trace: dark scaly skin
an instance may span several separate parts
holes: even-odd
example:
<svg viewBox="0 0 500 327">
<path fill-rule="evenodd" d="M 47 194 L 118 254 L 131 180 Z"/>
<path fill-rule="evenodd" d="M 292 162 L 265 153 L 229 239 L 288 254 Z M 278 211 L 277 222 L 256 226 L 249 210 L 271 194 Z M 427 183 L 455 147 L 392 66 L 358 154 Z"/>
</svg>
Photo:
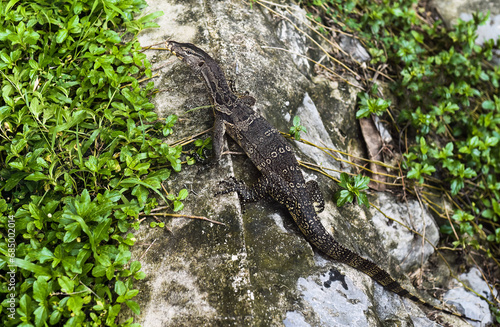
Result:
<svg viewBox="0 0 500 327">
<path fill-rule="evenodd" d="M 205 52 L 192 44 L 169 41 L 165 44 L 168 49 L 189 66 L 198 75 L 204 80 L 210 94 L 214 108 L 215 119 L 213 145 L 216 160 L 220 159 L 223 143 L 223 136 L 226 132 L 238 143 L 262 174 L 256 183 L 249 187 L 233 178 L 221 183 L 225 189 L 217 194 L 237 192 L 242 202 L 254 202 L 268 195 L 286 207 L 306 239 L 321 251 L 333 259 L 349 265 L 366 274 L 390 291 L 431 308 L 462 317 L 462 315 L 434 306 L 409 293 L 385 271 L 369 260 L 365 259 L 338 243 L 326 230 L 317 216 L 315 208 L 315 201 L 321 211 L 325 204 L 316 182 L 305 182 L 296 158 L 284 137 L 261 116 L 250 107 L 256 102 L 249 95 L 239 98 L 232 92 L 218 63 Z"/>
</svg>

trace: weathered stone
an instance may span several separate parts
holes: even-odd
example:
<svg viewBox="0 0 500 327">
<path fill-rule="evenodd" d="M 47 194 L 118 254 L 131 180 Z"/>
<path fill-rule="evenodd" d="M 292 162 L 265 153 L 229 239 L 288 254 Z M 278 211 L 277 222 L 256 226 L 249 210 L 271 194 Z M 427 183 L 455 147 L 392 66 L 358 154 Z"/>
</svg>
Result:
<svg viewBox="0 0 500 327">
<path fill-rule="evenodd" d="M 476 12 L 480 12 L 485 13 L 489 11 L 491 14 L 490 19 L 500 14 L 500 8 L 497 0 L 433 0 L 432 3 L 439 13 L 448 27 L 456 24 L 458 18 L 463 19 L 467 17 L 460 17 L 464 14 L 469 15 Z M 497 39 L 499 34 L 498 27 L 492 26 L 487 27 L 490 24 L 485 24 L 485 32 L 497 35 L 492 39 Z M 495 34 L 495 29 L 497 30 Z"/>
<path fill-rule="evenodd" d="M 173 174 L 166 187 L 169 192 L 177 192 L 184 187 L 191 191 L 182 214 L 202 216 L 223 222 L 225 226 L 188 218 L 165 219 L 171 232 L 164 229 L 152 229 L 144 222 L 136 233 L 139 245 L 133 248 L 133 258 L 140 261 L 148 278 L 137 283 L 142 311 L 138 319 L 143 326 L 433 326 L 417 305 L 385 290 L 366 275 L 345 265 L 334 262 L 316 252 L 304 238 L 285 209 L 270 200 L 246 205 L 244 213 L 235 194 L 213 197 L 218 182 L 232 176 L 250 183 L 258 179 L 258 172 L 245 155 L 225 155 L 219 164 L 185 166 L 181 172 Z M 257 99 L 256 108 L 279 130 L 288 131 L 293 116 L 299 114 L 308 131 L 302 138 L 350 153 L 362 154 L 364 150 L 355 114 L 356 90 L 346 83 L 308 74 L 312 70 L 288 52 L 274 49 L 297 45 L 292 51 L 306 55 L 309 45 L 302 35 L 286 24 L 255 3 L 252 9 L 243 2 L 207 0 L 201 1 L 149 0 L 148 12 L 162 10 L 166 15 L 158 19 L 160 29 L 145 31 L 139 38 L 143 46 L 160 43 L 169 39 L 194 43 L 215 57 L 241 92 L 247 91 Z M 368 209 L 353 205 L 337 208 L 332 195 L 338 188 L 332 180 L 310 171 L 304 171 L 306 179 L 317 179 L 325 196 L 326 208 L 319 216 L 324 225 L 343 244 L 376 262 L 414 291 L 405 273 L 421 261 L 421 240 L 403 227 Z M 160 91 L 154 100 L 160 115 L 178 114 L 181 118 L 168 142 L 198 133 L 213 125 L 212 109 L 186 110 L 209 105 L 208 94 L 203 85 L 184 64 L 166 52 L 150 50 L 146 52 L 160 76 L 154 81 Z M 437 233 L 432 218 L 414 201 L 401 205 L 391 195 L 373 193 L 370 200 L 394 217 L 423 234 L 422 217 L 425 222 L 426 237 L 435 242 Z M 298 158 L 341 171 L 351 169 L 313 147 L 293 142 Z M 229 150 L 239 151 L 235 143 L 228 140 Z M 457 318 L 450 318 L 454 326 L 461 326 Z M 424 246 L 424 259 L 430 254 L 429 248 Z"/>
<path fill-rule="evenodd" d="M 402 270 L 407 271 L 417 265 L 421 262 L 425 262 L 430 255 L 434 252 L 432 245 L 426 242 L 422 244 L 422 238 L 402 226 L 396 222 L 389 220 L 376 209 L 372 207 L 372 222 L 380 235 L 385 248 L 390 249 L 389 254 L 399 263 Z M 398 221 L 411 228 L 420 234 L 425 236 L 433 245 L 436 245 L 439 239 L 439 235 L 437 226 L 433 218 L 421 205 L 416 199 L 409 199 L 407 203 L 399 202 L 387 193 L 380 193 L 374 202 L 381 210 L 385 214 L 390 217 L 397 217 Z"/>
<path fill-rule="evenodd" d="M 433 0 L 432 2 L 443 19 L 446 25 L 450 28 L 457 23 L 459 18 L 464 21 L 469 21 L 473 19 L 473 13 L 479 12 L 485 14 L 489 11 L 490 15 L 489 18 L 485 24 L 478 27 L 476 43 L 482 45 L 486 40 L 493 39 L 496 43 L 498 45 L 500 34 L 500 8 L 498 0 Z M 495 65 L 500 65 L 500 52 L 497 48 L 493 50 L 494 55 L 492 61 Z"/>
<path fill-rule="evenodd" d="M 479 298 L 475 295 L 467 290 L 463 287 L 459 287 L 449 290 L 443 297 L 446 302 L 454 306 L 462 313 L 473 319 L 479 320 L 479 322 L 471 322 L 472 325 L 478 327 L 485 326 L 493 323 L 493 319 L 487 301 Z M 470 286 L 474 291 L 492 301 L 492 296 L 489 285 L 483 280 L 480 271 L 476 268 L 472 268 L 468 273 L 460 275 L 459 279 Z M 493 288 L 495 298 L 497 295 L 497 291 Z"/>
<path fill-rule="evenodd" d="M 371 57 L 359 40 L 356 39 L 343 34 L 340 37 L 340 47 L 354 59 L 359 62 L 368 62 L 371 58 Z"/>
</svg>

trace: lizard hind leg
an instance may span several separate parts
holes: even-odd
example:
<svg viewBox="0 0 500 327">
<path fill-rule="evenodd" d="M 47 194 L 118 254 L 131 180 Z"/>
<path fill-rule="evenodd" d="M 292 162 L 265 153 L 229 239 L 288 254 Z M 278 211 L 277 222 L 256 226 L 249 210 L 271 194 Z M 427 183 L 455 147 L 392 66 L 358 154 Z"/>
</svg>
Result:
<svg viewBox="0 0 500 327">
<path fill-rule="evenodd" d="M 315 208 L 316 212 L 319 213 L 323 211 L 325 206 L 325 204 L 324 199 L 318 184 L 315 180 L 313 180 L 306 182 L 306 184 L 307 190 L 310 196 Z"/>
<path fill-rule="evenodd" d="M 255 202 L 263 198 L 267 195 L 268 182 L 267 178 L 262 176 L 259 180 L 250 187 L 246 185 L 241 181 L 237 180 L 233 177 L 231 177 L 227 180 L 219 182 L 220 191 L 216 192 L 215 196 L 232 192 L 237 192 L 240 200 L 243 203 Z"/>
</svg>

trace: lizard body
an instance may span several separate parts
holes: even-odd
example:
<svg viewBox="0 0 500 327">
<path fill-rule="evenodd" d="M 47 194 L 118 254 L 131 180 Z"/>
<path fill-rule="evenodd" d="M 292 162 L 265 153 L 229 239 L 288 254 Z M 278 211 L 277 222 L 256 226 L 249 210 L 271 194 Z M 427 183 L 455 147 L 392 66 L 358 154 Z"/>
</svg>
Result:
<svg viewBox="0 0 500 327">
<path fill-rule="evenodd" d="M 335 260 L 349 265 L 366 274 L 390 291 L 431 308 L 462 317 L 462 315 L 429 304 L 407 291 L 384 270 L 377 265 L 338 243 L 322 224 L 315 211 L 321 212 L 324 207 L 324 201 L 316 181 L 305 182 L 297 160 L 285 138 L 260 115 L 251 108 L 255 102 L 253 98 L 246 96 L 238 98 L 229 87 L 224 74 L 218 63 L 205 52 L 192 44 L 167 41 L 167 48 L 189 66 L 198 75 L 203 79 L 209 91 L 214 107 L 215 118 L 213 144 L 216 161 L 221 157 L 224 132 L 230 135 L 241 147 L 262 174 L 255 184 L 249 187 L 234 178 L 221 182 L 225 190 L 216 194 L 236 192 L 243 203 L 256 201 L 268 195 L 286 207 L 306 239 L 322 252 Z"/>
</svg>

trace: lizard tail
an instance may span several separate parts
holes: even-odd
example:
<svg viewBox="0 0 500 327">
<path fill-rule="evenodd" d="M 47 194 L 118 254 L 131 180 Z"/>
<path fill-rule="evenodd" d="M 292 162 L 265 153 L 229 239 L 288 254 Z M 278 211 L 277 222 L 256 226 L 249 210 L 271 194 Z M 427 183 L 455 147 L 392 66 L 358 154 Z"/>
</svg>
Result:
<svg viewBox="0 0 500 327">
<path fill-rule="evenodd" d="M 347 264 L 356 269 L 365 273 L 388 290 L 402 297 L 404 297 L 421 304 L 431 309 L 441 311 L 445 313 L 472 320 L 474 320 L 459 313 L 453 312 L 441 307 L 433 305 L 412 294 L 402 287 L 400 283 L 392 278 L 388 273 L 373 262 L 362 257 L 341 245 L 330 236 L 334 250 L 324 249 L 326 250 L 320 249 L 326 254 L 336 260 Z M 338 257 L 338 253 L 342 253 L 344 254 Z"/>
<path fill-rule="evenodd" d="M 431 304 L 412 294 L 401 286 L 401 284 L 392 278 L 388 273 L 373 262 L 364 258 L 338 243 L 325 229 L 319 221 L 308 222 L 307 228 L 302 228 L 303 226 L 298 225 L 305 235 L 307 239 L 321 251 L 333 259 L 346 264 L 366 274 L 385 288 L 390 291 L 415 302 L 423 305 L 429 308 L 437 310 L 463 318 L 474 320 L 465 316 Z"/>
</svg>

